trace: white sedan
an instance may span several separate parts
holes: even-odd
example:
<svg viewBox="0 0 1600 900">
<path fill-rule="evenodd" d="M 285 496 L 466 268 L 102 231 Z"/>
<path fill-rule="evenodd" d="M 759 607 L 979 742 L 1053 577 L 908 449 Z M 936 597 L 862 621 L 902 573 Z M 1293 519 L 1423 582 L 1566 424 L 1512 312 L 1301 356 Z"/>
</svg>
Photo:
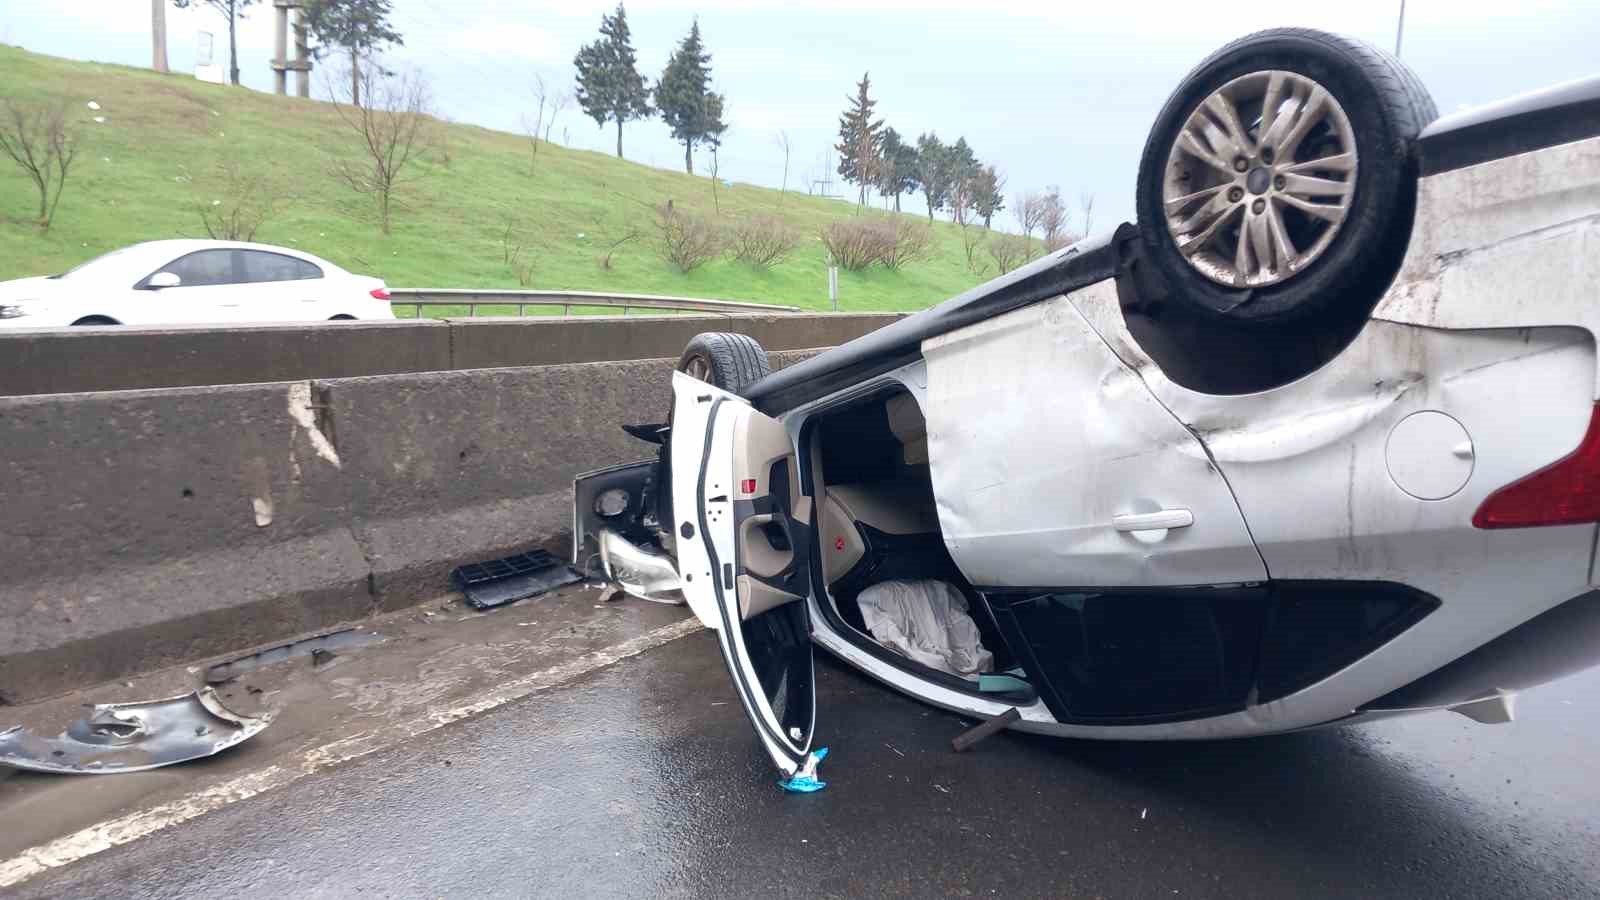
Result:
<svg viewBox="0 0 1600 900">
<path fill-rule="evenodd" d="M 1057 251 L 951 300 L 776 372 L 750 336 L 712 333 L 693 338 L 679 363 L 670 423 L 628 430 L 657 444 L 657 458 L 581 477 L 574 488 L 575 564 L 595 560 L 621 590 L 648 599 L 682 598 L 716 636 L 742 706 L 790 791 L 817 788 L 812 647 L 914 697 L 995 725 L 1082 739 L 1161 740 L 1245 737 L 1445 708 L 1487 724 L 1510 721 L 1516 693 L 1600 662 L 1600 353 L 1600 76 L 1440 118 L 1417 77 L 1391 56 L 1352 40 L 1301 29 L 1273 29 L 1229 44 L 1186 77 L 1151 129 L 1136 185 L 1139 222 Z"/>
<path fill-rule="evenodd" d="M 296 250 L 260 244 L 207 240 L 161 240 L 137 244 L 101 255 L 61 274 L 0 282 L 0 328 L 43 328 L 82 325 L 148 325 L 302 321 L 393 318 L 385 283 L 379 279 L 352 274 L 325 260 Z"/>
</svg>

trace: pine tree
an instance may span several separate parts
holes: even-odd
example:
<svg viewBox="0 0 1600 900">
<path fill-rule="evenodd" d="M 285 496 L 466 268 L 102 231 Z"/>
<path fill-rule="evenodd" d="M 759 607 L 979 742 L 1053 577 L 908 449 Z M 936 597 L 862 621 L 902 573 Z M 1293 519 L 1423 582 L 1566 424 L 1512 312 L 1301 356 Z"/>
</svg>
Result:
<svg viewBox="0 0 1600 900">
<path fill-rule="evenodd" d="M 1006 178 L 992 165 L 980 167 L 973 180 L 972 195 L 972 207 L 978 216 L 982 218 L 985 229 L 990 229 L 993 215 L 1006 209 L 1003 193 Z"/>
<path fill-rule="evenodd" d="M 715 148 L 727 126 L 721 120 L 724 97 L 710 91 L 710 54 L 705 52 L 696 20 L 692 25 L 691 30 L 671 56 L 654 91 L 656 105 L 674 138 L 685 145 L 685 172 L 693 173 L 693 149 L 696 144 L 707 143 Z"/>
<path fill-rule="evenodd" d="M 321 59 L 332 47 L 342 48 L 349 53 L 351 74 L 351 105 L 361 106 L 360 56 L 369 56 L 383 46 L 404 44 L 401 37 L 387 21 L 392 8 L 390 0 L 314 0 L 305 9 L 305 23 L 316 44 L 314 55 Z"/>
<path fill-rule="evenodd" d="M 870 83 L 868 72 L 858 83 L 856 96 L 849 98 L 851 105 L 841 116 L 839 129 L 840 143 L 834 147 L 840 155 L 838 172 L 846 181 L 859 185 L 858 205 L 865 205 L 867 189 L 875 183 L 881 151 L 883 119 L 873 120 L 872 115 L 876 102 L 869 97 Z"/>
<path fill-rule="evenodd" d="M 953 221 L 964 224 L 968 212 L 974 208 L 975 184 L 980 168 L 974 153 L 962 136 L 946 149 L 945 165 L 948 181 L 948 203 Z"/>
<path fill-rule="evenodd" d="M 917 177 L 926 199 L 929 221 L 933 220 L 935 212 L 944 207 L 950 198 L 951 179 L 948 159 L 949 150 L 934 133 L 925 133 L 917 138 Z"/>
<path fill-rule="evenodd" d="M 881 140 L 878 178 L 875 186 L 881 195 L 893 198 L 895 212 L 900 212 L 900 198 L 902 194 L 914 194 L 919 188 L 917 149 L 912 145 L 905 143 L 895 129 L 889 127 L 884 129 Z"/>
<path fill-rule="evenodd" d="M 619 3 L 614 16 L 602 15 L 599 40 L 582 48 L 574 59 L 577 81 L 576 98 L 581 108 L 602 127 L 608 121 L 615 121 L 617 129 L 617 157 L 622 158 L 622 131 L 625 121 L 650 117 L 649 91 L 637 70 L 636 55 L 631 43 L 623 5 Z"/>
</svg>

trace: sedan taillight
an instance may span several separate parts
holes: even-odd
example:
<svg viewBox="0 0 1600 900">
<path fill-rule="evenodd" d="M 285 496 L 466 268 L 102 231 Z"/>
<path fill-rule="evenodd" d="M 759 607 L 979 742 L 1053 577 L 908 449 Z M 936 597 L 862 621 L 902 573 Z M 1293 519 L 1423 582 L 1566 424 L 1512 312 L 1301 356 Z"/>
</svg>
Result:
<svg viewBox="0 0 1600 900">
<path fill-rule="evenodd" d="M 390 292 L 384 287 L 371 289 L 370 294 L 374 299 L 386 301 L 390 299 Z"/>
<path fill-rule="evenodd" d="M 1473 526 L 1484 529 L 1547 526 L 1600 522 L 1600 405 L 1596 405 L 1587 432 L 1576 450 L 1567 456 L 1492 493 L 1477 510 L 1473 518 Z"/>
</svg>

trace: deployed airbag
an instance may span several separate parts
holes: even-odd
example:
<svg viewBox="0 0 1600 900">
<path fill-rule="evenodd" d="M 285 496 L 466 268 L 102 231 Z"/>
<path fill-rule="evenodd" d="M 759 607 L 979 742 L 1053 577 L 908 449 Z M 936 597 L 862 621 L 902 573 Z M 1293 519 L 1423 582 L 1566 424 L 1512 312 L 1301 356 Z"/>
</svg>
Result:
<svg viewBox="0 0 1600 900">
<path fill-rule="evenodd" d="M 873 638 L 886 647 L 923 665 L 960 677 L 968 677 L 993 669 L 993 654 L 983 647 L 979 630 L 969 614 L 966 598 L 955 586 L 939 580 L 891 581 L 878 582 L 862 591 L 856 600 L 864 621 Z"/>
</svg>

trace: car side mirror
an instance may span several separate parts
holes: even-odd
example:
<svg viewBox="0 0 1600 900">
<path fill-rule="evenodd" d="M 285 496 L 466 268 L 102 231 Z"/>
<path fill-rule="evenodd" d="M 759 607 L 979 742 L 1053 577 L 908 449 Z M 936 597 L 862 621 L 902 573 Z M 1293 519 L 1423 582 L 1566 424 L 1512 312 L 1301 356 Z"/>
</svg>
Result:
<svg viewBox="0 0 1600 900">
<path fill-rule="evenodd" d="M 147 286 L 151 289 L 161 289 L 181 286 L 181 279 L 177 274 L 167 271 L 163 271 L 153 274 L 147 281 Z"/>
</svg>

